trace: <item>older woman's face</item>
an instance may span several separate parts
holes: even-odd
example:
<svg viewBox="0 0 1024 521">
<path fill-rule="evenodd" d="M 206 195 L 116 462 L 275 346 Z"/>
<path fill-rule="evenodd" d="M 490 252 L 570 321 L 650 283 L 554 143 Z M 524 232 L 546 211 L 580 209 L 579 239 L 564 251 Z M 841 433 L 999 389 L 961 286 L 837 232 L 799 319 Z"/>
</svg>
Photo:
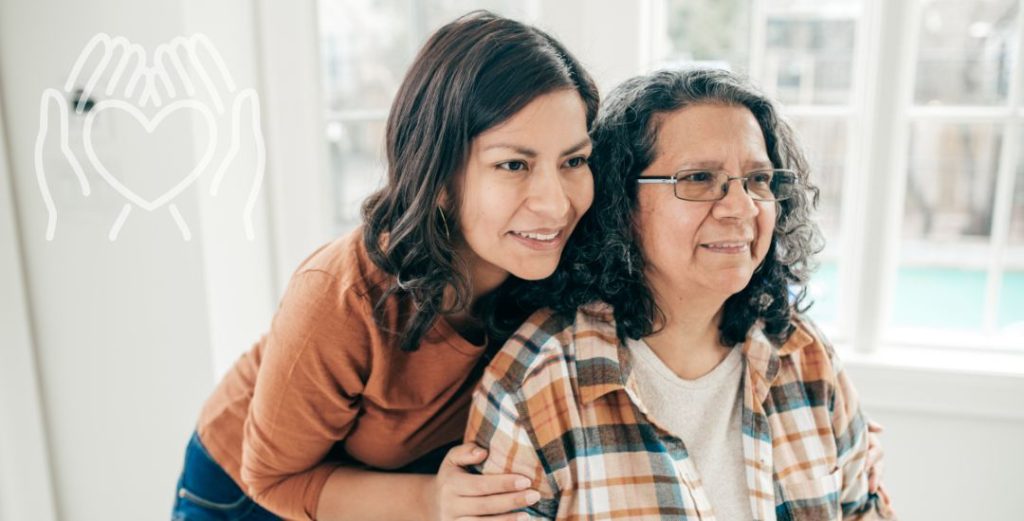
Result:
<svg viewBox="0 0 1024 521">
<path fill-rule="evenodd" d="M 639 186 L 637 223 L 647 266 L 646 276 L 653 289 L 664 297 L 677 296 L 717 295 L 725 298 L 742 290 L 749 282 L 755 269 L 763 260 L 770 246 L 776 215 L 776 203 L 753 201 L 742 188 L 739 180 L 732 180 L 725 199 L 712 202 L 695 202 L 676 199 L 670 185 L 643 184 Z M 655 160 L 641 175 L 671 175 L 683 169 L 700 168 L 724 168 L 732 176 L 740 176 L 755 169 L 772 167 L 766 148 L 763 134 L 753 114 L 745 107 L 715 104 L 692 105 L 660 116 Z"/>
</svg>

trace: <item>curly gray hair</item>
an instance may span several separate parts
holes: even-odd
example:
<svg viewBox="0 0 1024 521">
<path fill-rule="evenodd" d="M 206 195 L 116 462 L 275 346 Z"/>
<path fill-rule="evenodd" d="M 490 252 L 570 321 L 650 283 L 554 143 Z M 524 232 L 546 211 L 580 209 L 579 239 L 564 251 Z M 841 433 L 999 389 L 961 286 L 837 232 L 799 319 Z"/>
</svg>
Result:
<svg viewBox="0 0 1024 521">
<path fill-rule="evenodd" d="M 653 333 L 661 315 L 644 276 L 644 260 L 633 218 L 637 203 L 637 178 L 654 160 L 659 120 L 656 116 L 696 104 L 713 103 L 746 107 L 754 115 L 764 135 L 768 155 L 774 167 L 797 171 L 797 188 L 794 196 L 779 202 L 775 230 L 767 256 L 744 289 L 726 300 L 720 326 L 720 343 L 730 346 L 743 341 L 756 321 L 763 321 L 765 334 L 780 345 L 792 334 L 792 313 L 805 311 L 806 284 L 814 267 L 813 256 L 821 250 L 824 242 L 811 214 L 818 202 L 819 190 L 808 181 L 808 164 L 794 137 L 793 129 L 782 119 L 773 103 L 747 80 L 731 72 L 714 69 L 687 70 L 667 70 L 633 78 L 614 89 L 600 113 L 591 134 L 595 145 L 590 164 L 595 178 L 595 199 L 591 211 L 584 217 L 566 249 L 560 270 L 550 281 L 548 306 L 562 313 L 573 313 L 578 306 L 598 299 L 613 306 L 620 338 L 640 338 Z"/>
</svg>

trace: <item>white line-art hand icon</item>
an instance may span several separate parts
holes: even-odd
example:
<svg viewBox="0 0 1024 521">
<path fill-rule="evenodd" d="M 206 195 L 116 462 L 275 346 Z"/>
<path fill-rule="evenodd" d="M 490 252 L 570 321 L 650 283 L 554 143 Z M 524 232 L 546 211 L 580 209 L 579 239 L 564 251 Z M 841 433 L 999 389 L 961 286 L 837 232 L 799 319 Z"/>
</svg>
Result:
<svg viewBox="0 0 1024 521">
<path fill-rule="evenodd" d="M 92 38 L 82 51 L 62 90 L 49 88 L 41 95 L 40 126 L 35 149 L 35 165 L 38 183 L 48 214 L 46 240 L 54 240 L 58 213 L 47 178 L 43 149 L 49 137 L 50 111 L 57 110 L 60 122 L 59 140 L 61 152 L 77 178 L 83 196 L 90 196 L 91 188 L 82 163 L 70 145 L 71 115 L 81 117 L 81 146 L 92 170 L 126 200 L 107 236 L 115 241 L 134 205 L 151 212 L 166 206 L 186 241 L 191 239 L 191 232 L 173 200 L 213 166 L 210 194 L 216 196 L 229 166 L 237 156 L 243 139 L 250 140 L 255 156 L 251 184 L 241 218 L 247 240 L 254 240 L 252 218 L 265 170 L 265 147 L 261 130 L 259 98 L 254 88 L 238 89 L 219 53 L 206 36 L 199 34 L 187 38 L 179 37 L 159 46 L 154 52 L 152 65 L 147 64 L 145 50 L 121 37 L 114 37 L 101 33 Z M 191 110 L 207 131 L 208 143 L 195 167 L 170 188 L 155 197 L 145 197 L 111 174 L 95 150 L 93 130 L 97 118 L 109 111 L 120 111 L 129 115 L 150 135 L 172 113 Z M 82 78 L 86 63 L 95 66 L 84 85 L 74 90 Z M 223 146 L 218 137 L 226 130 L 232 138 Z M 107 98 L 94 103 L 93 96 L 100 93 Z"/>
</svg>

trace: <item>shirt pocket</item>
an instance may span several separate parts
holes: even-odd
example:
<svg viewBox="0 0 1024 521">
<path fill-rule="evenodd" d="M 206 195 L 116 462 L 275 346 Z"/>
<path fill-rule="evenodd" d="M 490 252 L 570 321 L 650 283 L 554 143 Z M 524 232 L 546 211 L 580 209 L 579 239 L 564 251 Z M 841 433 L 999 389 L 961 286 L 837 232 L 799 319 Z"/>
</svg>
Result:
<svg viewBox="0 0 1024 521">
<path fill-rule="evenodd" d="M 843 479 L 841 469 L 836 468 L 827 475 L 808 479 L 786 480 L 776 483 L 777 493 L 781 493 L 781 501 L 777 507 L 779 519 L 806 520 L 842 520 L 842 513 L 840 499 Z"/>
</svg>

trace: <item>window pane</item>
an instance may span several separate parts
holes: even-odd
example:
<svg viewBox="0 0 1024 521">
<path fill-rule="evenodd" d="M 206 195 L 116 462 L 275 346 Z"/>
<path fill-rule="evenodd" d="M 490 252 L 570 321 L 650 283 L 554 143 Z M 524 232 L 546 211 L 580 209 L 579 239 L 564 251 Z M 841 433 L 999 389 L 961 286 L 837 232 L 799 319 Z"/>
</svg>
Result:
<svg viewBox="0 0 1024 521">
<path fill-rule="evenodd" d="M 488 10 L 501 15 L 529 22 L 529 1 L 497 0 L 430 0 L 428 1 L 414 1 L 413 5 L 421 11 L 413 18 L 421 21 L 420 32 L 423 42 L 428 35 L 441 26 L 464 14 L 474 10 Z"/>
<path fill-rule="evenodd" d="M 997 327 L 1001 333 L 1014 335 L 1021 338 L 1020 346 L 1024 346 L 1024 162 L 1020 157 L 1014 189 L 1014 196 L 1009 229 L 1009 242 L 1005 258 L 1005 267 L 1000 294 L 999 310 L 997 320 Z"/>
<path fill-rule="evenodd" d="M 321 0 L 319 4 L 323 69 L 324 94 L 327 110 L 384 110 L 388 108 L 414 52 L 415 38 L 408 0 Z"/>
<path fill-rule="evenodd" d="M 808 287 L 808 298 L 813 301 L 813 305 L 807 313 L 818 323 L 835 327 L 838 318 L 839 296 L 838 264 L 835 260 L 823 262 L 812 277 Z"/>
<path fill-rule="evenodd" d="M 486 9 L 519 19 L 524 19 L 529 2 L 513 2 L 509 0 L 490 0 L 480 1 L 458 0 L 321 0 L 319 4 L 324 88 L 328 110 L 386 110 L 417 50 L 434 30 L 461 15 L 477 9 Z"/>
<path fill-rule="evenodd" d="M 664 5 L 668 35 L 666 65 L 679 65 L 706 62 L 711 65 L 722 66 L 735 71 L 747 71 L 749 66 L 750 2 L 746 0 L 666 0 Z"/>
<path fill-rule="evenodd" d="M 790 118 L 798 136 L 799 143 L 807 156 L 810 167 L 810 179 L 821 191 L 816 217 L 826 240 L 826 249 L 821 256 L 822 263 L 813 276 L 808 288 L 809 296 L 814 303 L 809 312 L 810 316 L 823 325 L 832 328 L 837 336 L 844 333 L 837 330 L 840 295 L 838 253 L 841 249 L 840 226 L 843 175 L 846 156 L 847 122 L 839 117 L 805 117 Z"/>
<path fill-rule="evenodd" d="M 905 327 L 941 329 L 978 330 L 982 329 L 987 275 L 984 269 L 967 269 L 954 267 L 919 265 L 905 265 L 899 268 L 894 293 L 891 324 L 897 327 Z"/>
<path fill-rule="evenodd" d="M 1018 0 L 926 0 L 922 6 L 918 47 L 915 99 L 918 104 L 990 105 L 1006 102 L 1010 71 L 1010 64 L 1016 41 Z"/>
<path fill-rule="evenodd" d="M 1004 272 L 1000 295 L 1000 307 L 997 319 L 997 327 L 1000 333 L 1019 337 L 1022 341 L 1019 345 L 1024 346 L 1024 266 L 1017 264 L 1016 269 L 1012 271 L 1008 270 Z M 1016 253 L 1020 255 L 1020 250 Z"/>
<path fill-rule="evenodd" d="M 810 163 L 811 173 L 811 180 L 821 191 L 819 205 L 816 213 L 818 222 L 829 244 L 829 250 L 837 246 L 840 239 L 840 223 L 842 196 L 843 173 L 846 159 L 847 123 L 841 118 L 811 117 L 799 117 L 790 119 L 798 134 L 799 142 Z"/>
<path fill-rule="evenodd" d="M 1019 165 L 1017 171 L 1017 176 L 1014 185 L 1014 192 L 1009 231 L 1009 245 L 1024 246 L 1024 155 L 1018 159 Z M 1019 259 L 1022 263 L 1021 269 L 1024 269 L 1024 259 Z"/>
<path fill-rule="evenodd" d="M 382 150 L 385 124 L 382 120 L 362 122 L 329 123 L 326 130 L 329 150 L 329 168 L 331 173 L 334 208 L 334 224 L 337 231 L 341 232 L 361 222 L 360 209 L 363 199 L 381 185 L 385 170 Z"/>
<path fill-rule="evenodd" d="M 986 123 L 958 124 L 920 122 L 913 125 L 911 132 L 909 168 L 906 190 L 903 235 L 911 239 L 924 239 L 938 243 L 949 243 L 961 240 L 986 240 L 991 231 L 994 188 L 1000 152 L 1002 129 L 999 125 Z"/>
<path fill-rule="evenodd" d="M 847 104 L 850 100 L 856 21 L 851 19 L 774 18 L 768 20 L 766 31 L 767 47 L 764 58 L 763 86 L 772 95 L 784 103 L 805 105 L 812 104 Z"/>
<path fill-rule="evenodd" d="M 909 166 L 906 189 L 901 260 L 894 291 L 891 324 L 897 327 L 980 330 L 983 325 L 992 220 L 992 206 L 1002 132 L 1002 126 L 987 123 L 961 124 L 918 122 L 911 128 Z"/>
</svg>

